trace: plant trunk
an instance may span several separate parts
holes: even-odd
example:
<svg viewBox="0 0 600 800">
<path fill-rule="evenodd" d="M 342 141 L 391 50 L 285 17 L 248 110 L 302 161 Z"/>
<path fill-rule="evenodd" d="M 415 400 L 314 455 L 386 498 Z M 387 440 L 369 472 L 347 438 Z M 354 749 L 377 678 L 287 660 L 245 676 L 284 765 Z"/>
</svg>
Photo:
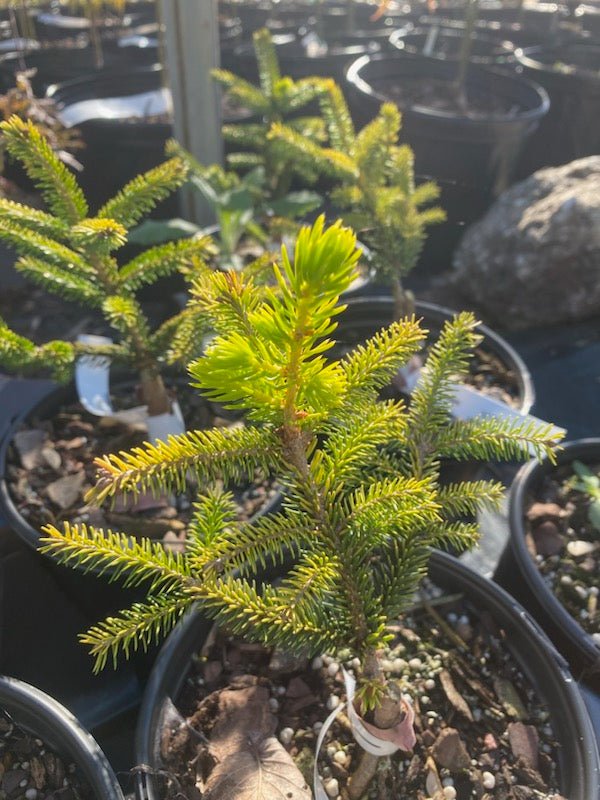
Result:
<svg viewBox="0 0 600 800">
<path fill-rule="evenodd" d="M 399 278 L 395 277 L 392 282 L 392 290 L 394 302 L 394 322 L 403 318 L 412 316 L 415 312 L 415 300 L 412 292 L 404 290 Z"/>
<path fill-rule="evenodd" d="M 358 765 L 348 783 L 348 795 L 351 800 L 359 800 L 366 792 L 377 771 L 379 761 L 379 757 L 365 751 L 360 754 Z M 373 712 L 369 721 L 381 729 L 392 728 L 402 720 L 403 710 L 397 699 L 386 693 L 380 704 Z M 378 680 L 385 685 L 385 678 L 379 664 L 377 654 L 373 652 L 366 656 L 364 670 L 364 676 L 370 680 Z"/>
<path fill-rule="evenodd" d="M 460 110 L 466 113 L 467 109 L 466 84 L 466 79 L 472 48 L 472 42 L 475 25 L 478 15 L 478 0 L 467 0 L 465 15 L 465 27 L 459 55 L 457 76 L 454 85 L 454 89 L 458 106 Z"/>
<path fill-rule="evenodd" d="M 88 10 L 89 11 L 90 29 L 90 38 L 93 46 L 95 63 L 96 68 L 101 69 L 104 65 L 104 59 L 97 15 L 93 3 L 90 3 Z"/>
<path fill-rule="evenodd" d="M 161 376 L 153 370 L 149 369 L 145 369 L 140 372 L 142 402 L 148 407 L 148 416 L 156 416 L 167 413 L 171 413 L 171 401 Z"/>
</svg>

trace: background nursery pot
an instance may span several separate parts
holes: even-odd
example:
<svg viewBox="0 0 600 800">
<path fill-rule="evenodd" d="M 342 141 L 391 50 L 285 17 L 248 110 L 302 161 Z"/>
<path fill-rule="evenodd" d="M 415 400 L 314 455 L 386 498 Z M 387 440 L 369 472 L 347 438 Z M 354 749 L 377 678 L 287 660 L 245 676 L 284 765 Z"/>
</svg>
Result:
<svg viewBox="0 0 600 800">
<path fill-rule="evenodd" d="M 600 648 L 593 639 L 576 621 L 551 591 L 545 582 L 526 546 L 525 510 L 528 500 L 542 484 L 543 480 L 556 469 L 546 458 L 543 462 L 532 461 L 522 467 L 514 480 L 509 497 L 509 514 L 510 536 L 495 574 L 494 579 L 507 589 L 524 604 L 568 659 L 575 675 L 589 680 L 596 688 L 600 688 Z M 562 451 L 557 454 L 557 467 L 568 465 L 577 459 L 587 464 L 600 463 L 600 439 L 585 439 L 565 444 Z"/>
<path fill-rule="evenodd" d="M 346 310 L 339 320 L 338 339 L 340 343 L 354 345 L 363 341 L 383 326 L 391 322 L 393 313 L 393 302 L 390 296 L 361 296 L 349 298 Z M 484 325 L 478 325 L 478 332 L 485 338 L 480 348 L 497 356 L 514 379 L 514 404 L 521 414 L 527 414 L 535 403 L 535 393 L 532 378 L 525 364 L 519 355 L 504 339 L 491 329 Z M 425 327 L 440 330 L 444 323 L 452 319 L 455 312 L 433 303 L 416 301 L 416 315 L 423 318 Z"/>
<path fill-rule="evenodd" d="M 597 122 L 600 115 L 600 39 L 576 41 L 517 50 L 516 57 L 524 69 L 524 75 L 544 87 L 550 98 L 550 111 L 528 143 L 520 167 L 523 175 L 528 175 L 542 167 L 567 163 L 573 160 L 600 152 L 600 132 Z"/>
<path fill-rule="evenodd" d="M 464 30 L 448 27 L 439 27 L 436 33 L 432 33 L 433 26 L 418 27 L 408 26 L 393 32 L 389 40 L 391 46 L 410 55 L 426 55 L 426 57 L 443 60 L 456 60 L 459 56 L 461 44 L 464 38 Z M 514 47 L 511 42 L 476 32 L 471 37 L 472 49 L 470 59 L 472 63 L 487 65 L 496 65 L 514 62 Z M 424 50 L 431 35 L 431 50 L 426 54 Z"/>
<path fill-rule="evenodd" d="M 94 739 L 68 710 L 51 697 L 33 686 L 13 678 L 0 676 L 0 708 L 8 713 L 16 724 L 38 737 L 64 757 L 71 760 L 76 764 L 98 800 L 125 800 L 116 777 L 102 750 Z"/>
<path fill-rule="evenodd" d="M 20 512 L 11 493 L 7 476 L 7 460 L 8 450 L 20 425 L 25 421 L 36 419 L 43 420 L 52 418 L 64 407 L 77 402 L 77 395 L 73 383 L 56 387 L 31 408 L 11 421 L 0 443 L 0 517 L 4 518 L 13 531 L 28 545 L 35 549 L 39 549 L 41 534 L 39 528 L 33 526 Z M 50 564 L 60 584 L 74 592 L 82 607 L 91 618 L 98 618 L 109 609 L 111 614 L 140 597 L 140 590 L 125 589 L 120 583 L 108 583 L 105 576 L 87 575 L 57 564 L 50 558 Z M 134 385 L 134 381 L 120 380 L 117 375 L 110 389 L 115 395 L 131 389 Z M 275 508 L 280 501 L 280 493 L 276 492 L 260 509 L 259 513 L 268 513 Z M 169 382 L 182 390 L 189 386 L 185 378 L 175 377 Z"/>
<path fill-rule="evenodd" d="M 429 574 L 433 581 L 449 592 L 462 592 L 477 608 L 487 611 L 506 632 L 506 641 L 508 648 L 537 693 L 546 701 L 550 716 L 549 721 L 557 733 L 560 745 L 561 793 L 570 800 L 590 800 L 597 797 L 600 790 L 600 760 L 592 726 L 580 694 L 567 669 L 566 664 L 523 609 L 503 590 L 475 574 L 454 558 L 442 553 L 434 552 L 431 557 Z M 138 719 L 136 738 L 136 757 L 139 764 L 147 765 L 151 769 L 137 774 L 136 795 L 138 800 L 160 800 L 157 782 L 151 770 L 161 769 L 160 740 L 163 723 L 184 685 L 190 660 L 199 649 L 213 625 L 199 612 L 191 612 L 170 636 L 161 650 L 148 683 Z"/>
<path fill-rule="evenodd" d="M 414 150 L 416 171 L 436 179 L 452 180 L 469 187 L 486 202 L 500 193 L 512 182 L 518 156 L 527 137 L 531 135 L 549 108 L 549 100 L 544 90 L 520 77 L 471 64 L 468 69 L 466 81 L 467 97 L 496 103 L 502 110 L 466 116 L 435 108 L 420 102 L 411 104 L 399 94 L 400 89 L 416 85 L 439 86 L 439 98 L 449 94 L 457 74 L 458 62 L 437 60 L 418 55 L 399 55 L 363 56 L 351 65 L 346 74 L 350 89 L 350 107 L 354 116 L 364 124 L 375 115 L 381 103 L 390 100 L 397 103 L 403 115 L 403 138 Z"/>
</svg>

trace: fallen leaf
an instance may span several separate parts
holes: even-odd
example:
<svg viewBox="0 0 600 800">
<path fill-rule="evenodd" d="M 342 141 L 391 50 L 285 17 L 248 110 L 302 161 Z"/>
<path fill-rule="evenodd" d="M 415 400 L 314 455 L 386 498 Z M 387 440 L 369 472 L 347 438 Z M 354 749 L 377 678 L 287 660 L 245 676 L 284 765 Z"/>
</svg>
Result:
<svg viewBox="0 0 600 800">
<path fill-rule="evenodd" d="M 545 518 L 560 518 L 564 513 L 562 508 L 557 503 L 545 503 L 537 502 L 532 504 L 526 513 L 527 519 L 531 521 L 538 520 Z"/>
<path fill-rule="evenodd" d="M 473 715 L 467 703 L 463 697 L 458 691 L 455 686 L 451 676 L 447 669 L 442 669 L 439 674 L 440 683 L 448 699 L 455 709 L 473 723 Z"/>
<path fill-rule="evenodd" d="M 514 685 L 507 679 L 496 677 L 493 682 L 495 691 L 503 707 L 508 715 L 518 720 L 526 719 L 527 714 L 520 697 Z"/>
<path fill-rule="evenodd" d="M 22 466 L 27 470 L 31 470 L 38 466 L 42 463 L 42 450 L 46 437 L 45 431 L 34 429 L 17 432 L 14 437 L 14 444 L 18 452 Z"/>
<path fill-rule="evenodd" d="M 219 763 L 211 774 L 206 784 L 203 800 L 271 800 L 312 800 L 312 793 L 303 776 L 291 757 L 276 738 L 272 736 L 265 739 L 247 741 L 244 749 L 232 753 Z"/>
<path fill-rule="evenodd" d="M 274 735 L 278 719 L 269 710 L 269 690 L 261 686 L 251 686 L 238 689 L 224 689 L 219 694 L 218 710 L 211 734 L 210 752 L 220 762 L 233 753 L 243 751 L 249 741 L 256 742 Z"/>
<path fill-rule="evenodd" d="M 532 533 L 536 548 L 536 552 L 543 556 L 550 556 L 560 554 L 563 548 L 563 540 L 557 525 L 553 522 L 550 520 L 543 522 L 534 529 Z"/>
</svg>

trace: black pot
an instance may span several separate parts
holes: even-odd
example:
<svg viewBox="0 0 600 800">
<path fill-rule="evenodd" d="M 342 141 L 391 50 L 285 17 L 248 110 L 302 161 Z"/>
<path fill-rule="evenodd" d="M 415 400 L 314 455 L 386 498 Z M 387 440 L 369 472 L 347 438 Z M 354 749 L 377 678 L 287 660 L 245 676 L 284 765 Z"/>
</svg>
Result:
<svg viewBox="0 0 600 800">
<path fill-rule="evenodd" d="M 473 96 L 496 97 L 508 107 L 516 106 L 520 110 L 511 116 L 506 114 L 471 118 L 422 106 L 399 103 L 403 116 L 403 139 L 414 149 L 416 172 L 465 185 L 479 196 L 483 205 L 501 193 L 512 181 L 518 156 L 526 139 L 530 136 L 548 110 L 549 102 L 544 90 L 520 77 L 470 64 L 467 76 L 467 93 Z M 392 87 L 412 81 L 438 81 L 449 92 L 457 71 L 457 62 L 440 61 L 419 56 L 405 56 L 399 53 L 396 57 L 389 55 L 363 56 L 350 67 L 346 74 L 350 90 L 350 105 L 355 117 L 365 124 L 376 114 L 381 102 L 394 99 Z"/>
<path fill-rule="evenodd" d="M 442 28 L 438 29 L 431 52 L 425 55 L 424 50 L 431 31 L 431 26 L 414 28 L 410 26 L 392 32 L 390 39 L 390 45 L 400 51 L 413 55 L 424 55 L 429 58 L 452 61 L 458 59 L 463 36 L 461 30 L 450 28 Z M 470 58 L 472 63 L 490 66 L 515 63 L 514 45 L 507 41 L 502 41 L 477 32 L 472 37 L 472 49 Z"/>
<path fill-rule="evenodd" d="M 288 33 L 274 36 L 273 41 L 278 57 L 281 74 L 296 79 L 315 76 L 328 77 L 341 81 L 347 67 L 357 58 L 366 53 L 378 53 L 381 49 L 381 44 L 371 40 L 368 35 L 345 36 L 341 34 L 326 41 L 327 52 L 321 52 L 311 49 L 311 33 L 305 34 L 301 37 Z M 234 50 L 234 60 L 238 66 L 233 70 L 256 82 L 258 75 L 253 46 L 247 42 Z M 385 42 L 388 35 L 386 31 Z"/>
<path fill-rule="evenodd" d="M 0 443 L 0 518 L 4 518 L 12 530 L 30 547 L 38 549 L 40 545 L 41 532 L 32 526 L 21 514 L 14 502 L 9 489 L 7 478 L 7 458 L 8 450 L 20 425 L 26 420 L 51 418 L 57 414 L 61 408 L 77 401 L 76 388 L 71 384 L 56 387 L 31 408 L 14 418 L 5 430 L 4 435 Z M 127 589 L 116 583 L 109 583 L 110 569 L 99 576 L 93 572 L 85 574 L 77 570 L 59 565 L 50 558 L 50 563 L 60 584 L 81 599 L 82 608 L 92 618 L 114 612 L 133 601 L 138 600 L 144 591 Z M 121 390 L 132 388 L 133 381 L 119 380 L 118 375 L 111 389 L 117 393 Z M 280 495 L 276 494 L 260 513 L 269 513 L 276 508 L 280 501 Z M 173 384 L 180 386 L 189 386 L 184 377 L 174 377 Z"/>
<path fill-rule="evenodd" d="M 108 69 L 124 68 L 135 61 L 133 48 L 125 48 L 121 50 L 114 46 L 104 48 L 104 66 L 100 71 L 96 65 L 95 52 L 85 41 L 66 47 L 50 47 L 39 50 L 28 51 L 23 54 L 11 52 L 0 57 L 0 84 L 2 91 L 6 91 L 15 85 L 15 75 L 24 65 L 26 69 L 37 69 L 36 74 L 30 79 L 36 96 L 43 96 L 51 85 L 79 78 L 83 75 L 96 73 Z M 142 59 L 143 53 L 138 47 L 137 53 Z"/>
<path fill-rule="evenodd" d="M 581 39 L 584 34 L 565 22 L 559 21 L 555 28 L 549 28 L 543 25 L 536 25 L 535 20 L 527 17 L 522 21 L 513 21 L 509 17 L 501 17 L 500 21 L 484 18 L 478 18 L 475 24 L 475 32 L 484 36 L 493 38 L 502 42 L 508 42 L 517 47 L 528 47 L 535 46 L 549 42 L 568 41 L 576 39 Z M 433 15 L 424 13 L 419 19 L 419 25 L 429 26 L 433 25 L 464 32 L 465 26 L 463 19 L 448 16 L 445 9 L 440 9 Z"/>
<path fill-rule="evenodd" d="M 77 154 L 84 167 L 79 179 L 92 208 L 96 209 L 113 196 L 129 181 L 139 174 L 156 166 L 164 160 L 165 143 L 172 134 L 172 123 L 156 112 L 166 109 L 167 90 L 162 87 L 162 68 L 158 65 L 126 70 L 116 70 L 79 78 L 52 86 L 47 95 L 55 100 L 67 124 L 76 124 L 86 147 Z M 106 117 L 101 101 L 117 99 L 123 110 L 119 114 L 132 114 L 128 119 L 121 118 L 113 119 Z M 178 208 L 175 196 L 171 196 L 161 207 L 159 212 L 162 217 L 177 216 Z M 97 106 L 87 107 L 82 118 L 72 116 L 81 103 L 93 103 L 99 101 Z"/>
<path fill-rule="evenodd" d="M 551 723 L 561 746 L 560 759 L 561 793 L 571 800 L 591 800 L 598 797 L 600 762 L 593 729 L 581 696 L 563 660 L 526 612 L 506 592 L 473 572 L 449 555 L 434 552 L 431 557 L 429 573 L 432 580 L 450 593 L 459 592 L 465 595 L 475 607 L 489 612 L 506 633 L 506 645 L 538 695 L 546 701 Z M 136 756 L 138 763 L 149 766 L 150 770 L 138 773 L 136 781 L 136 800 L 159 800 L 160 794 L 153 771 L 161 768 L 160 749 L 161 732 L 169 704 L 176 700 L 186 681 L 189 662 L 199 649 L 213 624 L 197 611 L 189 613 L 168 638 L 160 652 L 147 685 L 139 716 L 136 737 Z"/>
<path fill-rule="evenodd" d="M 50 87 L 47 95 L 56 101 L 65 120 L 74 120 L 86 147 L 77 154 L 84 167 L 80 180 L 92 208 L 97 208 L 121 189 L 125 183 L 143 172 L 156 166 L 165 159 L 164 151 L 165 143 L 172 135 L 172 125 L 167 111 L 168 91 L 163 85 L 163 69 L 157 65 L 122 70 L 104 71 L 100 74 L 80 78 Z M 153 212 L 159 218 L 178 216 L 177 195 L 172 195 Z M 107 118 L 101 103 L 116 100 L 119 106 L 119 118 Z M 223 121 L 228 122 L 249 118 L 249 112 L 242 110 L 234 116 L 225 117 Z M 90 103 L 82 116 L 72 117 L 81 103 Z"/>
<path fill-rule="evenodd" d="M 494 579 L 507 589 L 522 602 L 568 659 L 575 676 L 593 685 L 596 690 L 600 689 L 600 648 L 567 611 L 547 586 L 526 547 L 525 538 L 524 509 L 528 498 L 556 467 L 545 458 L 541 463 L 534 460 L 523 466 L 512 484 L 509 500 L 509 512 L 510 536 L 495 574 Z M 558 467 L 577 460 L 600 462 L 600 439 L 584 439 L 565 444 L 557 456 Z"/>
<path fill-rule="evenodd" d="M 353 346 L 363 341 L 391 322 L 393 318 L 393 299 L 388 296 L 361 296 L 349 299 L 346 311 L 339 317 L 339 327 L 334 336 L 339 344 Z M 482 347 L 498 356 L 514 375 L 519 397 L 519 412 L 527 415 L 535 401 L 535 393 L 531 376 L 524 362 L 518 354 L 504 339 L 491 329 L 484 325 L 480 325 L 477 330 L 484 338 Z M 432 303 L 416 301 L 416 315 L 423 318 L 425 327 L 433 331 L 439 331 L 446 322 L 451 321 L 456 312 Z"/>
<path fill-rule="evenodd" d="M 88 37 L 91 26 L 88 16 L 63 13 L 58 7 L 50 11 L 46 10 L 35 11 L 32 16 L 38 36 L 41 40 L 52 41 L 81 36 Z M 127 4 L 126 13 L 122 16 L 114 14 L 98 15 L 97 26 L 100 34 L 109 36 L 115 32 L 131 27 L 152 22 L 156 19 L 154 2 L 135 2 Z"/>
<path fill-rule="evenodd" d="M 582 40 L 551 46 L 543 46 L 517 51 L 516 55 L 524 70 L 524 74 L 544 87 L 550 98 L 550 111 L 530 140 L 522 158 L 520 168 L 523 178 L 541 167 L 563 164 L 579 158 L 600 153 L 600 130 L 597 122 L 600 117 L 600 40 Z M 556 66 L 561 63 L 565 65 L 565 71 Z"/>
<path fill-rule="evenodd" d="M 76 764 L 98 800 L 125 800 L 117 779 L 106 757 L 95 740 L 89 733 L 67 709 L 51 697 L 33 686 L 13 678 L 0 676 L 0 708 L 9 713 L 16 724 L 29 731 L 33 736 L 38 737 L 66 758 Z"/>
</svg>

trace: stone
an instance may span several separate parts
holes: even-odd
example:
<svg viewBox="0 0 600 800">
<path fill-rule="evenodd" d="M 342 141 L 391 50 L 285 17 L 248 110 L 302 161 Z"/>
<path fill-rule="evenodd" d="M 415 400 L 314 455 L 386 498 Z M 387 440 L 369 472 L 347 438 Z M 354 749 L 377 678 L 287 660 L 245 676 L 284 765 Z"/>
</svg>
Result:
<svg viewBox="0 0 600 800">
<path fill-rule="evenodd" d="M 439 734 L 432 748 L 432 755 L 435 761 L 438 765 L 446 768 L 453 772 L 468 768 L 470 764 L 470 757 L 465 745 L 456 729 L 452 728 L 445 728 Z"/>
<path fill-rule="evenodd" d="M 552 520 L 548 520 L 536 526 L 532 534 L 536 549 L 536 553 L 546 557 L 560 554 L 563 548 L 563 540 L 556 524 Z"/>
<path fill-rule="evenodd" d="M 82 488 L 85 481 L 85 473 L 82 471 L 61 478 L 49 484 L 46 489 L 48 497 L 59 507 L 64 510 L 73 506 L 81 496 Z"/>
<path fill-rule="evenodd" d="M 43 459 L 42 451 L 46 438 L 46 434 L 43 430 L 31 429 L 17 432 L 14 437 L 14 444 L 17 450 L 22 466 L 28 470 L 32 470 L 41 464 Z"/>
<path fill-rule="evenodd" d="M 526 513 L 527 520 L 534 521 L 546 518 L 560 518 L 564 513 L 562 508 L 557 503 L 550 503 L 534 502 L 529 508 Z"/>
<path fill-rule="evenodd" d="M 476 305 L 479 313 L 505 328 L 518 329 L 580 320 L 600 313 L 600 155 L 580 159 L 558 167 L 544 168 L 504 192 L 483 218 L 468 229 L 457 250 L 454 261 L 455 272 L 450 280 L 454 288 Z"/>
<path fill-rule="evenodd" d="M 520 722 L 513 722 L 508 725 L 508 736 L 511 749 L 515 758 L 520 759 L 527 767 L 537 770 L 539 762 L 539 739 L 536 728 L 530 725 L 526 725 Z"/>
<path fill-rule="evenodd" d="M 567 550 L 569 554 L 575 558 L 577 558 L 589 555 L 597 549 L 597 543 L 584 540 L 575 540 L 567 544 Z"/>
</svg>

